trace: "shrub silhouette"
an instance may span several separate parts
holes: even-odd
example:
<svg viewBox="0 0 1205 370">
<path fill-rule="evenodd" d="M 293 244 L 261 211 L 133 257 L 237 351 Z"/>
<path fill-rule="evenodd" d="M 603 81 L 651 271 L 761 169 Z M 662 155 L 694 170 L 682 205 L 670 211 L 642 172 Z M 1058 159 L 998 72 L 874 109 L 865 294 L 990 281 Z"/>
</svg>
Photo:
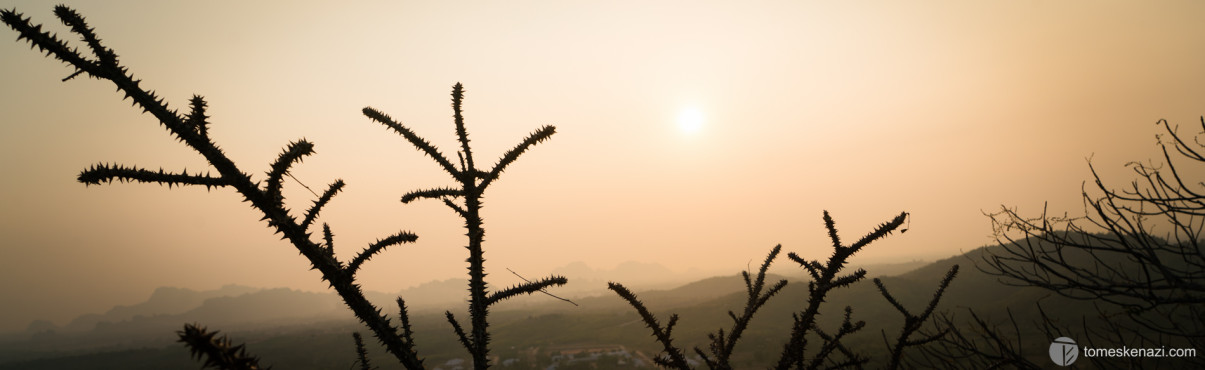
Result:
<svg viewBox="0 0 1205 370">
<path fill-rule="evenodd" d="M 956 320 L 952 315 L 940 315 L 935 324 L 952 333 L 920 352 L 931 364 L 956 359 L 967 368 L 1010 367 L 1038 369 L 1050 366 L 1043 356 L 1035 362 L 1025 353 L 1040 353 L 1055 337 L 1072 337 L 1085 346 L 1100 348 L 1201 348 L 1205 335 L 1205 257 L 1201 244 L 1205 221 L 1205 183 L 1191 177 L 1186 165 L 1205 164 L 1205 147 L 1199 139 L 1184 137 L 1164 119 L 1158 121 L 1166 136 L 1159 135 L 1163 164 L 1133 162 L 1129 163 L 1138 178 L 1122 190 L 1107 186 L 1089 162 L 1093 185 L 1081 190 L 1086 215 L 1079 217 L 1049 215 L 1045 210 L 1037 217 L 1027 217 L 1008 207 L 990 215 L 999 248 L 992 249 L 976 264 L 978 269 L 1011 285 L 1037 287 L 1066 298 L 1091 301 L 1096 310 L 1071 323 L 1049 315 L 1039 304 L 1039 316 L 1033 324 L 1047 336 L 1026 344 L 1016 316 L 996 321 L 970 310 L 968 320 Z M 1163 366 L 1205 368 L 1205 358 L 1199 356 L 1182 358 L 1152 357 L 1086 357 L 1082 360 L 1100 368 L 1147 368 Z M 1201 117 L 1202 129 L 1205 134 L 1205 117 Z"/>
<path fill-rule="evenodd" d="M 909 213 L 903 212 L 852 244 L 843 246 L 831 215 L 825 210 L 823 219 L 833 246 L 833 253 L 826 262 L 805 259 L 792 252 L 787 257 L 805 269 L 812 279 L 808 284 L 808 297 L 804 308 L 793 315 L 794 321 L 789 330 L 790 336 L 782 351 L 775 369 L 856 368 L 860 368 L 870 360 L 843 345 L 841 341 L 845 336 L 860 331 L 865 325 L 864 321 L 852 321 L 852 307 L 845 307 L 843 321 L 834 333 L 827 331 L 816 325 L 820 309 L 831 291 L 849 286 L 865 278 L 867 271 L 860 269 L 848 274 L 842 274 L 851 257 L 872 242 L 887 236 L 904 224 Z M 723 328 L 708 336 L 710 341 L 707 351 L 696 347 L 694 351 L 710 369 L 733 369 L 729 361 L 742 333 L 758 310 L 787 285 L 787 280 L 780 280 L 767 288 L 765 284 L 766 272 L 781 250 L 780 244 L 773 248 L 759 269 L 755 278 L 751 278 L 748 271 L 741 272 L 746 288 L 747 300 L 741 315 L 729 310 L 733 325 L 726 333 Z M 893 369 L 902 366 L 902 355 L 905 348 L 927 344 L 947 335 L 945 331 L 929 334 L 921 333 L 920 338 L 913 338 L 932 315 L 945 290 L 957 274 L 958 265 L 954 265 L 939 284 L 938 289 L 921 314 L 917 315 L 908 310 L 895 299 L 879 279 L 873 279 L 881 294 L 906 320 L 894 343 L 888 342 L 884 333 L 884 340 L 891 355 L 887 367 Z M 691 369 L 683 350 L 674 345 L 672 332 L 678 320 L 678 314 L 672 314 L 664 326 L 631 291 L 619 283 L 611 282 L 608 287 L 635 308 L 646 325 L 663 348 L 662 355 L 653 359 L 659 366 L 676 369 Z M 821 340 L 820 348 L 808 354 L 808 334 L 813 334 Z M 843 358 L 833 359 L 837 352 Z"/>
<path fill-rule="evenodd" d="M 1205 163 L 1205 146 L 1199 141 L 1184 138 L 1164 119 L 1159 124 L 1170 138 L 1172 148 L 1161 140 L 1160 146 L 1164 164 L 1133 162 L 1129 165 L 1139 177 L 1129 187 L 1118 190 L 1106 185 L 1089 162 L 1095 192 L 1081 191 L 1087 214 L 1078 218 L 1048 216 L 1045 211 L 1036 218 L 1023 217 L 1015 210 L 1006 208 L 991 216 L 997 240 L 1003 247 L 1002 252 L 985 258 L 983 271 L 1002 277 L 1009 283 L 1041 287 L 1071 298 L 1092 299 L 1117 308 L 1133 324 L 1145 331 L 1178 337 L 1200 337 L 1205 328 L 1205 257 L 1201 247 L 1205 217 L 1205 184 L 1191 179 L 1173 160 L 1173 152 L 1191 165 Z M 1009 235 L 1010 230 L 1020 231 L 1020 238 Z M 1201 117 L 1202 129 L 1205 130 L 1205 117 Z M 1071 256 L 1088 258 L 1077 260 Z"/>
<path fill-rule="evenodd" d="M 336 179 L 298 220 L 286 205 L 281 190 L 290 168 L 314 152 L 314 145 L 304 139 L 291 142 L 270 166 L 265 180 L 257 181 L 225 155 L 208 135 L 207 104 L 200 95 L 190 99 L 190 113 L 181 115 L 152 91 L 148 91 L 120 62 L 116 53 L 103 45 L 85 19 L 72 9 L 61 5 L 55 8 L 55 15 L 74 33 L 80 36 L 92 55 L 87 56 L 13 10 L 0 10 L 0 20 L 19 33 L 18 38 L 76 69 L 63 82 L 81 75 L 112 82 L 136 106 L 155 117 L 174 137 L 203 156 L 217 174 L 155 171 L 133 166 L 99 163 L 81 172 L 77 180 L 89 185 L 114 182 L 142 182 L 176 186 L 203 186 L 207 188 L 232 188 L 262 214 L 269 227 L 299 250 L 339 295 L 356 316 L 400 363 L 409 369 L 423 369 L 423 361 L 417 353 L 405 301 L 397 297 L 400 327 L 367 299 L 356 280 L 356 274 L 365 262 L 389 247 L 415 241 L 418 236 L 404 231 L 379 239 L 349 260 L 343 261 L 334 256 L 333 234 L 329 225 L 323 222 L 320 240 L 313 240 L 313 226 L 323 208 L 346 184 Z M 457 186 L 414 191 L 401 196 L 404 203 L 423 198 L 439 199 L 465 221 L 469 269 L 469 324 L 467 332 L 450 311 L 446 315 L 461 343 L 472 356 L 475 369 L 488 369 L 490 340 L 487 318 L 490 306 L 514 296 L 539 292 L 548 287 L 566 284 L 565 277 L 554 276 L 491 292 L 486 285 L 483 246 L 485 231 L 480 213 L 484 192 L 522 153 L 556 133 L 553 126 L 541 127 L 503 155 L 494 166 L 483 170 L 476 165 L 461 112 L 463 88 L 458 82 L 452 92 L 456 134 L 460 144 L 458 167 L 427 141 L 400 123 L 373 108 L 364 108 L 363 114 L 396 132 L 432 159 L 456 180 Z M 212 334 L 196 326 L 185 325 L 180 337 L 197 357 L 207 356 L 206 364 L 223 368 L 245 368 L 256 365 L 254 357 L 246 355 L 241 346 L 232 347 L 225 338 L 215 341 Z M 369 367 L 361 352 L 359 363 L 365 368 Z"/>
</svg>

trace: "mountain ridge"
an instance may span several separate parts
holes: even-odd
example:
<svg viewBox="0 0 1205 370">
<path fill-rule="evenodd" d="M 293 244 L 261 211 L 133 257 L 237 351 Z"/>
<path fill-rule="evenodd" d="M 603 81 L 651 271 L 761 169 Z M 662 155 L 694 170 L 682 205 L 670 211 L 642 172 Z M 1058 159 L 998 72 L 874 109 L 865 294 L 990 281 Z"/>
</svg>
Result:
<svg viewBox="0 0 1205 370">
<path fill-rule="evenodd" d="M 66 334 L 47 332 L 0 345 L 0 368 L 60 368 L 83 361 L 96 361 L 100 354 L 149 347 L 142 356 L 172 357 L 161 353 L 177 349 L 173 334 L 182 323 L 195 321 L 234 336 L 266 358 L 281 358 L 286 363 L 305 360 L 295 358 L 300 339 L 291 333 L 305 332 L 338 348 L 347 344 L 347 333 L 360 329 L 334 294 L 277 289 L 268 289 L 233 297 L 210 298 L 198 309 L 175 315 L 144 316 L 102 326 L 86 333 Z M 658 352 L 631 306 L 606 290 L 598 294 L 572 297 L 577 306 L 538 294 L 511 299 L 491 315 L 497 340 L 508 345 L 501 355 L 566 345 L 621 344 L 646 353 Z M 969 308 L 996 322 L 1014 312 L 1021 321 L 1035 317 L 1035 300 L 1049 302 L 1047 313 L 1064 316 L 1086 312 L 1090 304 L 1054 296 L 1038 288 L 1001 285 L 996 278 L 976 269 L 973 262 L 997 246 L 984 246 L 938 261 L 919 263 L 915 269 L 906 264 L 892 264 L 880 269 L 872 265 L 861 266 L 880 278 L 905 307 L 920 308 L 932 295 L 940 279 L 954 263 L 963 266 L 938 308 L 956 313 Z M 705 347 L 707 334 L 731 325 L 727 310 L 739 311 L 745 302 L 744 284 L 737 272 L 710 277 L 667 288 L 633 289 L 658 318 L 677 312 L 681 319 L 674 336 L 683 348 Z M 787 333 L 782 329 L 807 300 L 806 281 L 802 275 L 768 275 L 767 281 L 788 280 L 788 285 L 759 312 L 750 325 L 732 363 L 740 367 L 760 367 L 760 359 L 774 356 Z M 843 306 L 853 307 L 854 320 L 867 320 L 866 329 L 849 337 L 849 344 L 878 349 L 882 344 L 879 332 L 895 332 L 902 319 L 869 281 L 863 281 L 832 293 L 822 310 L 818 325 L 828 328 L 838 324 Z M 464 356 L 439 309 L 411 309 L 411 320 L 427 358 L 434 362 L 452 360 Z M 461 297 L 464 287 L 461 278 L 424 283 L 403 291 L 409 304 L 421 290 L 451 290 Z M 376 292 L 371 298 L 382 305 L 396 296 Z M 306 312 L 275 310 L 290 306 L 310 307 Z M 774 262 L 777 267 L 799 268 L 785 259 Z M 450 307 L 455 313 L 464 306 Z"/>
</svg>

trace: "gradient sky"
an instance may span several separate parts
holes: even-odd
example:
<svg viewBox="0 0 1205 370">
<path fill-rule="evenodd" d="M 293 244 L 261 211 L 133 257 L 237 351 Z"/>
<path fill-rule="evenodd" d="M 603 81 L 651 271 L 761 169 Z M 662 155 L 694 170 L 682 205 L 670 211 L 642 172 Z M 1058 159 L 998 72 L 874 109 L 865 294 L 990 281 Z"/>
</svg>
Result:
<svg viewBox="0 0 1205 370">
<path fill-rule="evenodd" d="M 452 184 L 436 165 L 399 137 L 359 113 L 365 105 L 382 109 L 450 153 L 455 146 L 448 92 L 456 81 L 466 84 L 465 117 L 479 162 L 491 161 L 541 124 L 557 125 L 558 134 L 517 161 L 486 196 L 486 262 L 496 285 L 515 283 L 504 267 L 535 277 L 576 260 L 604 269 L 629 260 L 661 263 L 675 270 L 739 271 L 777 245 L 815 259 L 829 255 L 820 213 L 830 210 L 848 241 L 904 210 L 912 213 L 911 230 L 873 245 L 859 258 L 865 263 L 946 257 L 993 241 L 986 212 L 1006 205 L 1034 215 L 1049 201 L 1050 212 L 1081 214 L 1080 185 L 1088 178 L 1087 157 L 1112 184 L 1129 184 L 1126 162 L 1157 157 L 1156 120 L 1166 118 L 1191 133 L 1205 112 L 1205 3 L 1197 1 L 798 1 L 424 2 L 374 1 L 336 7 L 319 2 L 73 2 L 144 84 L 181 109 L 193 93 L 208 97 L 214 139 L 246 171 L 260 178 L 288 141 L 304 137 L 316 143 L 317 153 L 292 171 L 298 179 L 317 190 L 339 177 L 349 184 L 322 215 L 336 233 L 337 254 L 347 259 L 374 239 L 407 229 L 421 238 L 372 260 L 360 273 L 368 290 L 388 291 L 465 274 L 462 222 L 438 202 L 398 203 L 407 190 Z M 233 190 L 122 184 L 86 187 L 74 180 L 80 170 L 99 161 L 194 172 L 207 169 L 203 160 L 114 93 L 111 83 L 82 78 L 59 83 L 72 69 L 36 53 L 6 28 L 0 37 L 0 251 L 0 295 L 5 298 L 0 330 L 20 330 L 33 318 L 64 321 L 76 315 L 143 300 L 158 285 L 210 289 L 229 283 L 323 291 L 325 285 L 292 246 L 278 239 Z M 1 0 L 70 39 L 46 2 Z M 304 209 L 315 197 L 290 180 L 284 184 L 293 209 Z M 681 127 L 682 115 L 701 117 L 694 130 Z"/>
</svg>

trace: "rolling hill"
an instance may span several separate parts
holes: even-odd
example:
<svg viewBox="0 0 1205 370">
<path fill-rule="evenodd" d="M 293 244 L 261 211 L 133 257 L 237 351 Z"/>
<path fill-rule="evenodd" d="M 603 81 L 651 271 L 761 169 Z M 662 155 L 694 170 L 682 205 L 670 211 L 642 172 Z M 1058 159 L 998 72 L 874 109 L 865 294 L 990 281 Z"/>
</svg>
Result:
<svg viewBox="0 0 1205 370">
<path fill-rule="evenodd" d="M 184 322 L 198 322 L 229 334 L 278 368 L 316 368 L 347 367 L 353 360 L 350 332 L 362 330 L 333 294 L 270 289 L 230 296 L 209 298 L 193 309 L 173 314 L 129 315 L 133 308 L 111 311 L 103 317 L 128 318 L 117 322 L 101 321 L 91 330 L 82 332 L 45 332 L 5 343 L 0 359 L 0 369 L 87 368 L 160 368 L 188 362 L 185 349 L 174 343 L 174 333 Z M 849 337 L 846 344 L 869 354 L 884 353 L 882 335 L 895 336 L 903 319 L 883 298 L 868 279 L 877 275 L 905 306 L 920 309 L 951 265 L 959 264 L 963 267 L 938 308 L 958 313 L 970 309 L 997 322 L 1012 313 L 1022 325 L 1022 335 L 1035 335 L 1034 345 L 1047 346 L 1049 340 L 1033 326 L 1023 326 L 1036 318 L 1038 301 L 1051 315 L 1077 321 L 1095 312 L 1091 303 L 1058 297 L 1037 288 L 1009 286 L 973 267 L 989 247 L 974 249 L 962 255 L 917 266 L 906 272 L 898 266 L 883 268 L 899 275 L 887 276 L 876 274 L 873 265 L 867 280 L 833 293 L 821 312 L 820 326 L 830 328 L 838 324 L 844 306 L 852 306 L 854 319 L 867 321 L 866 329 Z M 509 359 L 521 369 L 547 366 L 559 348 L 589 348 L 616 345 L 647 357 L 660 351 L 632 308 L 611 292 L 573 297 L 576 306 L 538 294 L 502 304 L 491 315 L 491 326 L 498 359 Z M 636 293 L 662 319 L 674 311 L 682 317 L 674 335 L 682 348 L 703 347 L 708 333 L 731 325 L 726 310 L 740 310 L 745 300 L 742 279 L 734 274 L 703 279 L 669 289 L 645 289 Z M 794 277 L 772 276 L 768 280 L 789 279 L 787 287 L 758 313 L 737 349 L 733 364 L 742 368 L 767 364 L 767 359 L 776 358 L 787 335 L 792 315 L 806 303 L 806 282 Z M 429 308 L 412 312 L 419 349 L 431 365 L 453 362 L 466 356 L 449 330 L 440 310 Z M 463 281 L 432 282 L 412 289 L 413 295 L 437 296 L 447 289 L 462 290 Z M 397 368 L 393 361 L 377 348 L 369 348 L 381 369 Z M 130 307 L 167 307 L 179 311 L 180 305 L 163 304 L 157 297 L 173 293 L 166 289 L 144 304 Z M 379 294 L 373 299 L 389 299 L 387 294 Z M 792 263 L 784 259 L 776 264 Z"/>
</svg>

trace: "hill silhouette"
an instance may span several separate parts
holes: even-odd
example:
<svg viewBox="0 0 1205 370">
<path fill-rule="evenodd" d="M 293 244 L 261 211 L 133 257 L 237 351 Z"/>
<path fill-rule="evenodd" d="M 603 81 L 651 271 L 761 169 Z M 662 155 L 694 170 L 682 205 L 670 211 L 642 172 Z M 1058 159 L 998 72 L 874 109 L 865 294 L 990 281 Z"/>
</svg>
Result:
<svg viewBox="0 0 1205 370">
<path fill-rule="evenodd" d="M 84 331 L 94 329 L 98 323 L 105 322 L 111 323 L 131 320 L 137 317 L 178 314 L 194 309 L 210 298 L 236 296 L 253 292 L 259 289 L 236 285 L 227 285 L 215 290 L 198 291 L 190 289 L 171 287 L 160 287 L 153 292 L 147 301 L 129 306 L 117 306 L 102 314 L 87 314 L 77 317 L 61 328 L 65 331 Z M 32 332 L 43 331 L 48 328 L 39 328 L 42 330 L 28 330 Z"/>
<path fill-rule="evenodd" d="M 318 362 L 338 367 L 351 363 L 353 351 L 309 350 L 316 343 L 328 343 L 334 349 L 350 348 L 349 333 L 358 329 L 334 294 L 272 289 L 206 299 L 196 307 L 176 314 L 151 313 L 151 308 L 180 310 L 184 302 L 212 293 L 166 288 L 157 290 L 147 302 L 113 310 L 104 315 L 86 315 L 72 323 L 103 317 L 126 319 L 104 322 L 83 333 L 45 333 L 9 343 L 0 355 L 0 369 L 78 368 L 101 368 L 106 361 L 129 366 L 131 358 L 176 360 L 165 353 L 177 353 L 179 358 L 187 357 L 174 341 L 173 332 L 184 322 L 202 321 L 246 341 L 251 348 L 281 367 L 314 368 Z M 659 350 L 629 305 L 611 294 L 576 296 L 577 307 L 542 295 L 524 297 L 513 308 L 495 311 L 493 318 L 500 358 L 548 361 L 549 349 L 576 346 L 620 345 L 647 355 L 655 355 Z M 969 308 L 993 320 L 1004 320 L 1010 311 L 1024 324 L 1038 317 L 1035 302 L 1042 302 L 1050 315 L 1076 320 L 1095 312 L 1090 302 L 1066 299 L 1036 288 L 1008 286 L 972 267 L 985 253 L 999 246 L 975 248 L 961 255 L 929 263 L 902 273 L 899 265 L 882 268 L 898 275 L 886 276 L 867 266 L 870 276 L 879 276 L 905 306 L 920 307 L 932 294 L 936 284 L 953 263 L 965 266 L 938 308 L 955 312 Z M 745 298 L 742 280 L 736 273 L 697 280 L 668 289 L 645 289 L 638 293 L 655 314 L 679 313 L 681 318 L 676 334 L 685 348 L 706 345 L 706 334 L 730 324 L 726 312 L 742 307 Z M 807 297 L 805 280 L 772 274 L 767 280 L 789 279 L 788 286 L 766 305 L 750 325 L 732 360 L 735 367 L 762 366 L 765 358 L 775 357 L 787 335 L 785 327 Z M 899 330 L 901 318 L 868 281 L 834 293 L 822 310 L 820 326 L 835 326 L 845 305 L 853 307 L 854 319 L 867 321 L 867 328 L 849 338 L 848 344 L 873 353 L 881 349 L 883 330 L 890 336 Z M 416 310 L 413 319 L 419 343 L 430 362 L 440 363 L 466 357 L 453 336 L 445 330 L 447 324 L 439 310 Z M 458 300 L 465 284 L 460 278 L 426 283 L 403 291 L 408 300 L 436 299 L 447 290 Z M 1034 329 L 1021 334 L 1035 335 L 1031 342 L 1048 346 L 1048 340 Z M 341 362 L 319 361 L 308 357 L 347 358 Z M 373 299 L 388 299 L 394 295 L 373 292 Z M 388 358 L 382 357 L 377 364 L 390 365 Z M 175 303 L 167 303 L 169 297 L 182 298 Z M 249 288 L 229 287 L 226 292 Z"/>
</svg>

